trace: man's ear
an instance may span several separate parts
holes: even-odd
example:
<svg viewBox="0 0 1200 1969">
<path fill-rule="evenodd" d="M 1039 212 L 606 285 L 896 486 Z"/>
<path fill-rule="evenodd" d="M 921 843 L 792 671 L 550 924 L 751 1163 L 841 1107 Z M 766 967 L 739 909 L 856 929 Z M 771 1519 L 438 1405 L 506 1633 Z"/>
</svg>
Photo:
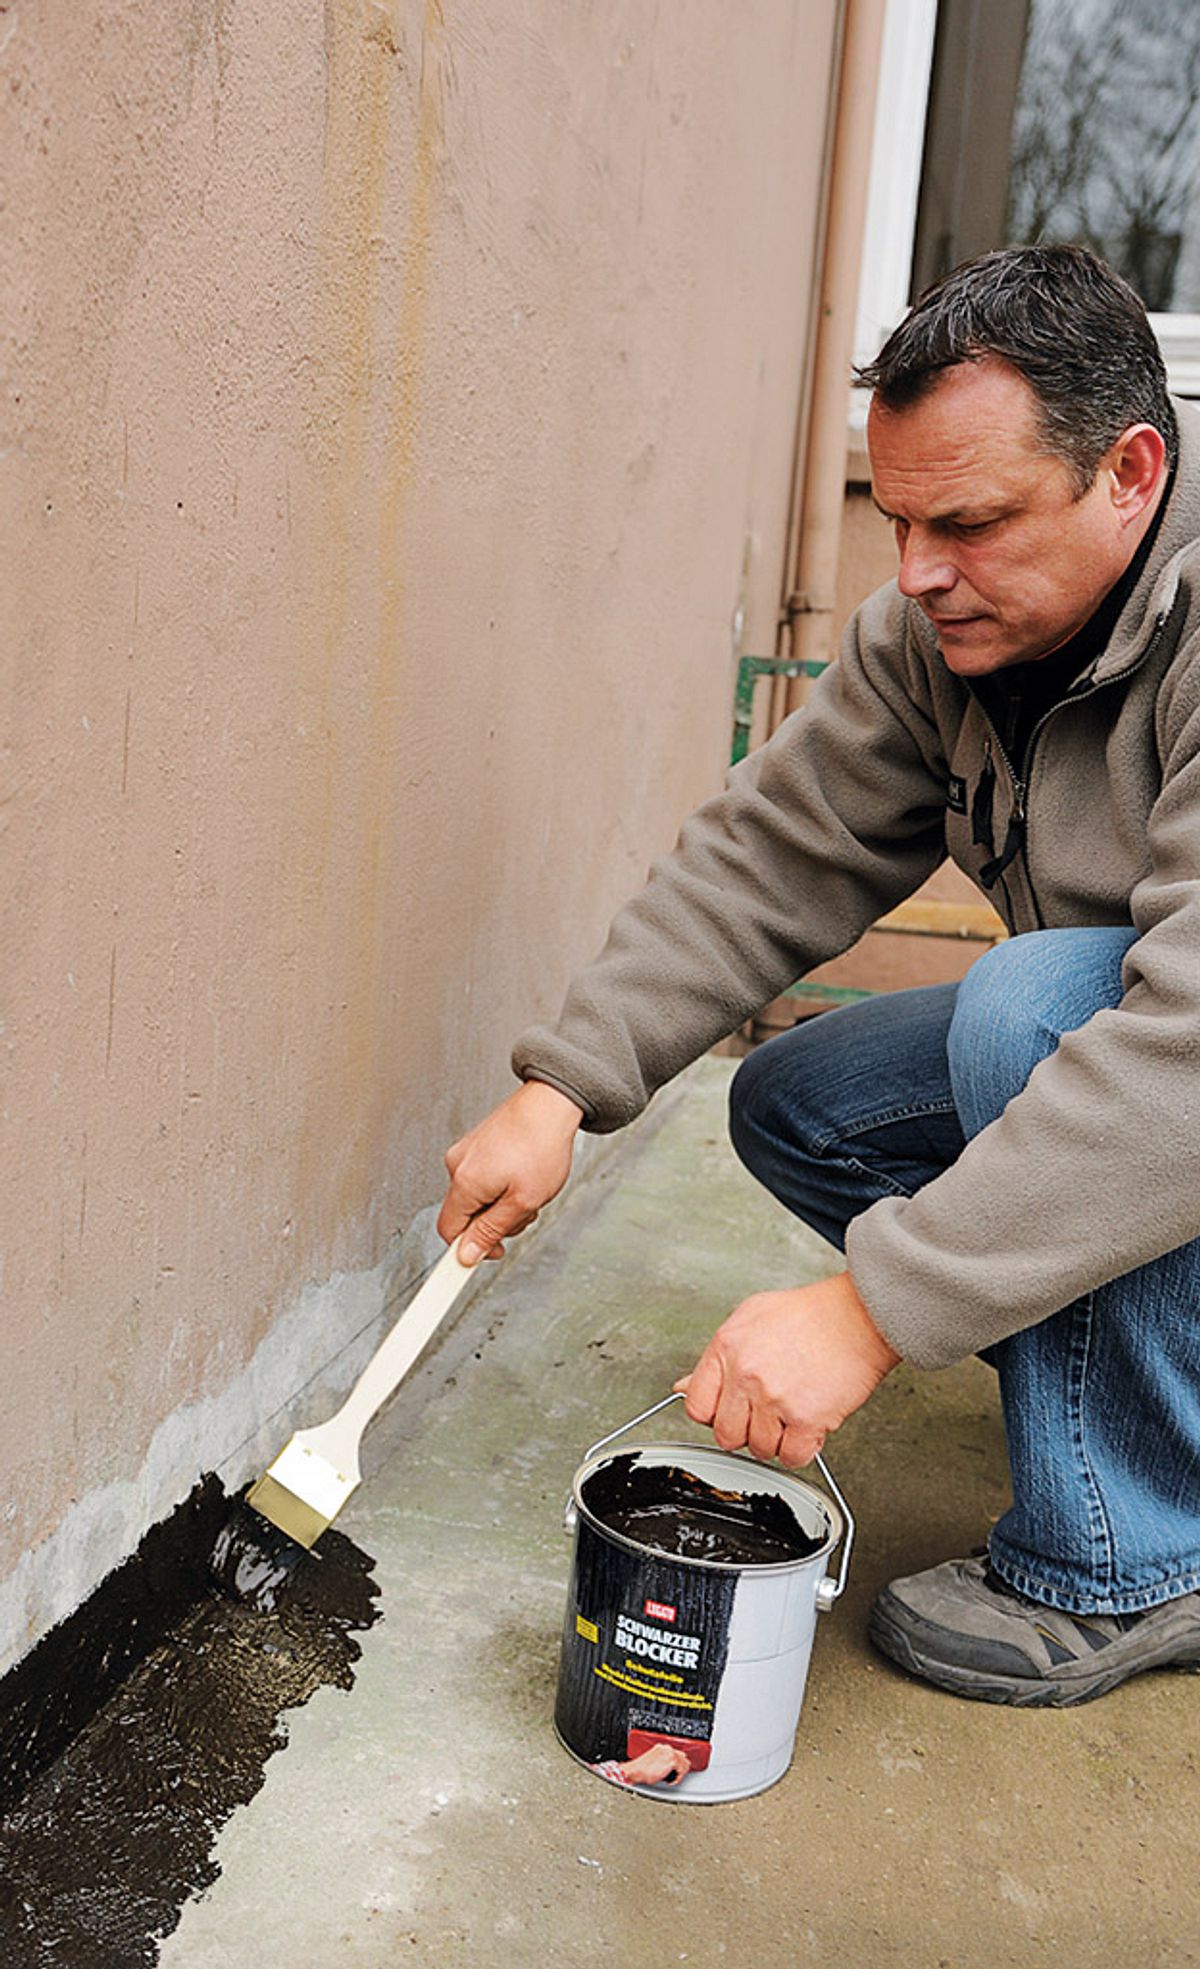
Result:
<svg viewBox="0 0 1200 1969">
<path fill-rule="evenodd" d="M 1152 425 L 1143 423 L 1127 428 L 1111 448 L 1102 468 L 1107 477 L 1112 505 L 1123 525 L 1129 524 L 1143 512 L 1160 485 L 1166 458 L 1166 445 L 1162 434 Z"/>
</svg>

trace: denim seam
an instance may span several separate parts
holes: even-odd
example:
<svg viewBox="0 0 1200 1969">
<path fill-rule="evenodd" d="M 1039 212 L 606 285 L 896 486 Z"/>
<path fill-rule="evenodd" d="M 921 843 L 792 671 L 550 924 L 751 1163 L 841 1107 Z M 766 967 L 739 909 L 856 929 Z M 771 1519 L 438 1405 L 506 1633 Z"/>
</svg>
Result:
<svg viewBox="0 0 1200 1969">
<path fill-rule="evenodd" d="M 1085 1491 L 1089 1540 L 1093 1553 L 1102 1556 L 1098 1567 L 1094 1556 L 1089 1570 L 1094 1584 L 1088 1592 L 1061 1594 L 1046 1578 L 1004 1557 L 1004 1533 L 998 1532 L 995 1543 L 1001 1548 L 995 1561 L 997 1574 L 1014 1588 L 1048 1604 L 1062 1607 L 1067 1611 L 1088 1611 L 1095 1600 L 1110 1601 L 1116 1591 L 1116 1568 L 1112 1527 L 1088 1451 L 1085 1413 L 1094 1326 L 1094 1294 L 1088 1292 L 1073 1305 L 1067 1369 L 1070 1440 Z M 1048 1567 L 1064 1577 L 1062 1568 Z"/>
<path fill-rule="evenodd" d="M 821 1145 L 805 1141 L 802 1137 L 798 1137 L 798 1146 L 813 1162 L 839 1166 L 853 1171 L 871 1187 L 880 1188 L 888 1195 L 906 1197 L 912 1194 L 885 1171 L 870 1167 L 851 1154 L 844 1151 L 838 1138 L 832 1136 Z M 776 1152 L 787 1146 L 768 1130 L 759 1127 L 758 1131 L 763 1138 L 769 1140 Z M 836 1154 L 829 1153 L 836 1148 Z"/>
<path fill-rule="evenodd" d="M 840 1130 L 834 1129 L 824 1135 L 810 1138 L 806 1145 L 808 1152 L 819 1158 L 826 1155 L 831 1146 L 836 1145 L 839 1149 L 859 1135 L 867 1133 L 877 1127 L 938 1114 L 952 1114 L 958 1112 L 951 1098 L 945 1101 L 918 1103 L 885 1109 L 873 1114 L 856 1118 L 853 1124 Z M 878 1172 L 870 1169 L 870 1175 L 875 1176 Z"/>
<path fill-rule="evenodd" d="M 1043 1577 L 1033 1574 L 1006 1556 L 1002 1537 L 997 1537 L 989 1547 L 989 1558 L 996 1573 L 1008 1586 L 1041 1604 L 1072 1614 L 1126 1614 L 1146 1611 L 1200 1590 L 1200 1556 L 1196 1564 L 1182 1571 L 1167 1575 L 1150 1584 L 1122 1592 L 1115 1588 L 1108 1594 L 1071 1590 L 1049 1585 Z"/>
<path fill-rule="evenodd" d="M 854 1170 L 865 1180 L 876 1187 L 885 1187 L 887 1195 L 908 1198 L 912 1193 L 885 1172 L 872 1168 L 851 1155 L 843 1155 L 841 1159 L 846 1166 Z"/>
<path fill-rule="evenodd" d="M 1112 1528 L 1087 1447 L 1086 1404 L 1094 1327 L 1094 1294 L 1090 1292 L 1076 1302 L 1076 1315 L 1072 1323 L 1071 1362 L 1072 1433 L 1088 1495 L 1089 1535 L 1094 1546 L 1099 1544 L 1103 1552 L 1103 1577 L 1110 1592 L 1115 1578 L 1115 1561 Z"/>
</svg>

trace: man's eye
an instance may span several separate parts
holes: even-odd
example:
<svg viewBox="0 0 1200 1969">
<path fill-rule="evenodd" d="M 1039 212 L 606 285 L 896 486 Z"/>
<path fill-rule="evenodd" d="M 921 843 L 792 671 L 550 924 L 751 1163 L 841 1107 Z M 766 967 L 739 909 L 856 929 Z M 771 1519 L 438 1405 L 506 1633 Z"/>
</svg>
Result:
<svg viewBox="0 0 1200 1969">
<path fill-rule="evenodd" d="M 954 530 L 959 536 L 972 537 L 980 535 L 991 527 L 995 523 L 991 521 L 972 523 L 955 523 Z"/>
</svg>

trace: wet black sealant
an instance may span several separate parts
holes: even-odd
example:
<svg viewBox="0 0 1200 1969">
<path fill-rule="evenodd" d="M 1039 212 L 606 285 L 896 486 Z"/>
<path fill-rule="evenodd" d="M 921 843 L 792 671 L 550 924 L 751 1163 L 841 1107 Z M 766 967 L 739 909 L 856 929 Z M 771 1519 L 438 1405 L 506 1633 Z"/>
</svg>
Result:
<svg viewBox="0 0 1200 1969">
<path fill-rule="evenodd" d="M 582 1484 L 581 1494 L 588 1509 L 603 1527 L 654 1551 L 671 1556 L 742 1566 L 774 1565 L 811 1557 L 823 1543 L 806 1533 L 790 1506 L 775 1493 L 721 1490 L 678 1466 L 642 1465 L 633 1453 L 612 1457 Z"/>
<path fill-rule="evenodd" d="M 0 1816 L 23 1795 L 33 1777 L 55 1759 L 112 1692 L 207 1589 L 207 1554 L 230 1511 L 230 1500 L 215 1476 L 198 1483 L 190 1497 L 168 1519 L 148 1530 L 137 1552 L 110 1573 L 79 1610 L 55 1628 L 0 1682 Z"/>
<path fill-rule="evenodd" d="M 213 1578 L 222 1589 L 259 1612 L 273 1612 L 289 1593 L 292 1576 L 307 1558 L 307 1549 L 246 1503 L 240 1503 L 224 1520 L 214 1542 L 210 1565 Z"/>
<path fill-rule="evenodd" d="M 210 1571 L 214 1546 L 234 1503 L 210 1476 L 178 1511 L 0 1686 L 0 1738 L 9 1790 L 0 1827 L 0 1963 L 16 1969 L 150 1969 L 188 1898 L 210 1886 L 220 1871 L 211 1854 L 221 1824 L 262 1787 L 267 1759 L 287 1741 L 283 1715 L 326 1685 L 350 1689 L 361 1648 L 356 1636 L 380 1618 L 372 1560 L 334 1529 L 288 1573 L 287 1587 L 271 1611 L 223 1592 Z"/>
</svg>

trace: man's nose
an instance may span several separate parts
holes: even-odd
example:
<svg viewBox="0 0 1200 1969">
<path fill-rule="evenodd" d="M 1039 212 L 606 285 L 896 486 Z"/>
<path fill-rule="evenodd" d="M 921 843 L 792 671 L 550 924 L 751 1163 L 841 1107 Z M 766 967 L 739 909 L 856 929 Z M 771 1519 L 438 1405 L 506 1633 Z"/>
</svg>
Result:
<svg viewBox="0 0 1200 1969">
<path fill-rule="evenodd" d="M 911 600 L 952 588 L 957 577 L 957 571 L 947 556 L 944 545 L 917 527 L 910 527 L 904 539 L 899 543 L 900 561 L 898 583 L 901 593 Z"/>
</svg>

